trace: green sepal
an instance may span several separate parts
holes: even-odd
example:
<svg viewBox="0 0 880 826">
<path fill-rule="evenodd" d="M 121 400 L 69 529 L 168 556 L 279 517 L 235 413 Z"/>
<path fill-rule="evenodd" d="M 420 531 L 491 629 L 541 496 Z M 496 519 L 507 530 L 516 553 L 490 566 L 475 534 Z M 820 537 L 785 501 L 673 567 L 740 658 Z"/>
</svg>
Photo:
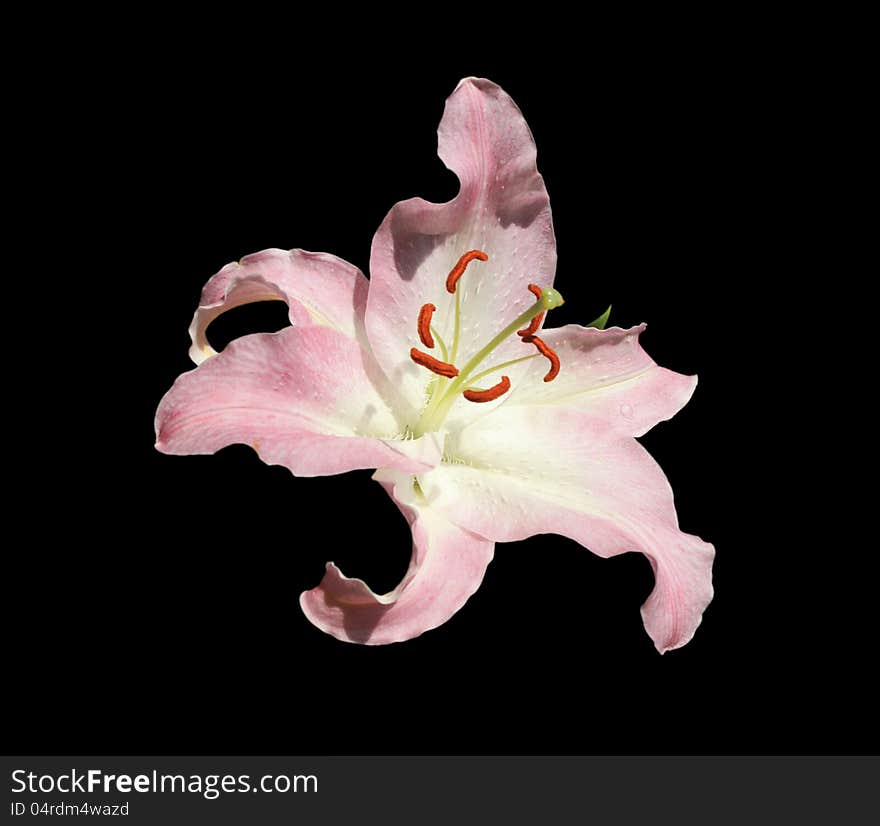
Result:
<svg viewBox="0 0 880 826">
<path fill-rule="evenodd" d="M 585 326 L 603 330 L 608 321 L 612 307 L 612 305 L 609 305 L 605 312 L 593 321 Z"/>
</svg>

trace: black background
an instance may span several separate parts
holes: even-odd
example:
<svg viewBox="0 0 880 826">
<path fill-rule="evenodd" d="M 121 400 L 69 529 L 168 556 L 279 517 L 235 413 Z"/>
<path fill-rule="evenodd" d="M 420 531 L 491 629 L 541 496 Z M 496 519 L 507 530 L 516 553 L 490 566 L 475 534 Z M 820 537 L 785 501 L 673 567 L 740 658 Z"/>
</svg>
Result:
<svg viewBox="0 0 880 826">
<path fill-rule="evenodd" d="M 428 46 L 417 34 L 343 45 L 330 30 L 289 31 L 266 28 L 231 39 L 162 29 L 150 40 L 115 38 L 63 60 L 50 80 L 23 94 L 39 123 L 24 174 L 33 178 L 21 279 L 27 299 L 26 359 L 13 362 L 37 388 L 39 401 L 26 416 L 14 399 L 11 449 L 23 459 L 11 503 L 27 529 L 7 555 L 5 681 L 12 713 L 4 748 L 17 753 L 660 753 L 865 752 L 876 748 L 876 720 L 868 703 L 868 625 L 849 614 L 862 606 L 849 583 L 867 578 L 864 559 L 856 569 L 821 504 L 801 492 L 824 447 L 790 369 L 803 271 L 791 264 L 791 215 L 802 159 L 793 124 L 810 81 L 754 36 L 743 40 L 709 26 L 698 35 L 626 25 L 562 45 L 552 33 L 531 28 L 510 40 L 493 27 L 443 32 Z M 495 80 L 515 99 L 533 130 L 552 206 L 560 256 L 556 283 L 568 301 L 551 323 L 588 322 L 613 302 L 612 325 L 649 324 L 642 342 L 655 361 L 701 380 L 691 404 L 642 439 L 674 485 L 681 527 L 716 544 L 715 598 L 691 644 L 660 657 L 644 632 L 638 610 L 653 585 L 649 563 L 638 553 L 603 561 L 569 540 L 549 535 L 499 547 L 482 587 L 450 622 L 414 641 L 379 648 L 342 644 L 312 627 L 299 611 L 297 595 L 319 582 L 327 559 L 381 591 L 393 588 L 406 569 L 411 542 L 404 521 L 368 472 L 301 480 L 236 446 L 211 457 L 167 457 L 153 450 L 152 419 L 158 400 L 189 363 L 187 328 L 203 283 L 225 263 L 269 246 L 333 252 L 367 271 L 371 236 L 394 202 L 415 195 L 446 201 L 457 187 L 436 156 L 436 130 L 447 95 L 470 73 Z M 284 323 L 283 306 L 232 312 L 210 330 L 214 343 Z"/>
</svg>

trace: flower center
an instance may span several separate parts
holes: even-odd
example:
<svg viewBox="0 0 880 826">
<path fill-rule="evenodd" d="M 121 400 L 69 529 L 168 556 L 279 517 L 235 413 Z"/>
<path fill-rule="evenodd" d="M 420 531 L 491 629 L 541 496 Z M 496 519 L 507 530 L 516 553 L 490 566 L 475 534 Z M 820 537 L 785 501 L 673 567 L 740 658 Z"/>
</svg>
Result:
<svg viewBox="0 0 880 826">
<path fill-rule="evenodd" d="M 559 374 L 560 364 L 558 356 L 536 333 L 547 311 L 564 303 L 561 295 L 555 290 L 530 284 L 528 288 L 537 298 L 534 304 L 505 327 L 460 368 L 455 365 L 459 348 L 461 299 L 456 287 L 471 261 L 488 261 L 488 255 L 480 250 L 472 250 L 463 254 L 447 276 L 446 287 L 448 292 L 455 295 L 454 309 L 453 340 L 449 349 L 431 322 L 437 307 L 429 302 L 421 307 L 416 325 L 420 341 L 429 350 L 439 344 L 442 360 L 414 347 L 410 351 L 411 360 L 439 376 L 429 387 L 429 401 L 413 431 L 415 437 L 438 430 L 454 403 L 461 397 L 473 403 L 484 403 L 497 399 L 511 388 L 509 376 L 502 375 L 497 383 L 485 390 L 475 385 L 480 380 L 514 364 L 543 355 L 550 363 L 550 369 L 544 378 L 545 383 L 551 381 Z M 478 368 L 492 351 L 516 332 L 524 344 L 536 346 L 538 353 L 510 360 L 477 372 Z"/>
</svg>

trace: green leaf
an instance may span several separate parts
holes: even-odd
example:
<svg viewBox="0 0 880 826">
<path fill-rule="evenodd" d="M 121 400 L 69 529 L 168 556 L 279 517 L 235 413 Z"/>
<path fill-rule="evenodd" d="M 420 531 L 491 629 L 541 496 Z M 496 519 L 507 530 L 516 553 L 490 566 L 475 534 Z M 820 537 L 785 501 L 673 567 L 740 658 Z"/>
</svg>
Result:
<svg viewBox="0 0 880 826">
<path fill-rule="evenodd" d="M 592 322 L 586 325 L 586 327 L 592 327 L 600 330 L 604 329 L 608 321 L 612 307 L 612 305 L 609 305 L 605 312 Z"/>
</svg>

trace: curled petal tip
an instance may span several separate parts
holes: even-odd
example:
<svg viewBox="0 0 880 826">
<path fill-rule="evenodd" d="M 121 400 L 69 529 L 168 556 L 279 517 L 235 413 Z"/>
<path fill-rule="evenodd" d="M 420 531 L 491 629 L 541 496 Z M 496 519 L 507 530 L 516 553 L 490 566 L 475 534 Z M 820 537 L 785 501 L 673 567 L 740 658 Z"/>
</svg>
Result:
<svg viewBox="0 0 880 826">
<path fill-rule="evenodd" d="M 396 497 L 412 490 L 411 477 L 391 472 L 394 480 L 383 484 L 411 521 L 413 537 L 413 555 L 409 570 L 400 585 L 388 594 L 376 595 L 362 580 L 348 578 L 332 563 L 327 563 L 325 575 L 319 585 L 301 595 L 300 604 L 307 618 L 320 629 L 340 640 L 371 645 L 389 644 L 413 638 L 444 623 L 459 610 L 478 587 L 494 552 L 494 543 L 455 526 L 426 506 L 404 504 Z"/>
</svg>

